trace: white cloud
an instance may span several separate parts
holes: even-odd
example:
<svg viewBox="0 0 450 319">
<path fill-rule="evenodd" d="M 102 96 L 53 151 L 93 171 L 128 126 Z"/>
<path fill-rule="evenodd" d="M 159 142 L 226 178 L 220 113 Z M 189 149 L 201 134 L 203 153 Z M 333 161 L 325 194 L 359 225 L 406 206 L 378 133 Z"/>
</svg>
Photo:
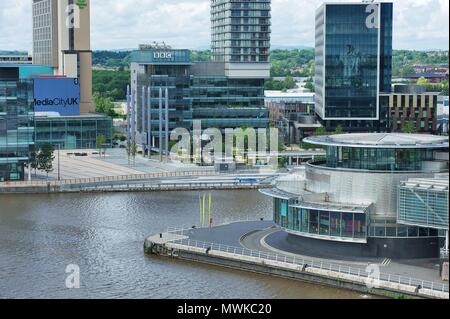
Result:
<svg viewBox="0 0 450 319">
<path fill-rule="evenodd" d="M 209 0 L 91 0 L 92 4 L 91 20 L 92 44 L 93 49 L 134 48 L 139 44 L 154 41 L 163 41 L 179 48 L 191 48 L 208 47 L 210 43 L 210 31 Z M 449 4 L 448 0 L 394 0 L 394 47 L 409 49 L 448 49 L 449 45 L 448 34 Z M 314 21 L 315 11 L 323 0 L 272 0 L 272 45 L 295 46 L 314 46 Z M 0 49 L 31 49 L 31 0 L 15 0 L 0 8 Z"/>
</svg>

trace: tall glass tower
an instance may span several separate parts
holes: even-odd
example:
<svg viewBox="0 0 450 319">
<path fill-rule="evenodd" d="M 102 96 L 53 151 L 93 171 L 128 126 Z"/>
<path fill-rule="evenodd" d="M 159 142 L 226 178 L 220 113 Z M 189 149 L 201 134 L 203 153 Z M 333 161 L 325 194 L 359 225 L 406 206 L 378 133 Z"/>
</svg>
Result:
<svg viewBox="0 0 450 319">
<path fill-rule="evenodd" d="M 316 66 L 315 71 L 316 93 L 316 112 L 323 122 L 327 129 L 331 130 L 340 125 L 347 131 L 379 131 L 380 109 L 379 92 L 390 92 L 391 88 L 392 66 L 392 37 L 393 3 L 371 3 L 325 3 L 316 11 Z"/>
</svg>

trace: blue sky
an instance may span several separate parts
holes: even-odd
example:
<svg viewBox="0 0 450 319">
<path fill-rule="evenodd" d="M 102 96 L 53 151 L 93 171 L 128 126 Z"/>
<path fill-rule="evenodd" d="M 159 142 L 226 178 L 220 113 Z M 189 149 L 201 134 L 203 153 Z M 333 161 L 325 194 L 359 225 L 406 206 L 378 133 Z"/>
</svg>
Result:
<svg viewBox="0 0 450 319">
<path fill-rule="evenodd" d="M 92 0 L 91 17 L 92 49 L 105 49 L 135 48 L 141 43 L 148 43 L 154 41 L 163 41 L 177 48 L 206 48 L 210 44 L 209 0 Z M 422 50 L 431 49 L 449 49 L 449 0 L 394 0 L 394 48 Z M 272 0 L 272 46 L 314 46 L 314 11 L 321 4 L 323 0 Z M 14 0 L 0 7 L 0 50 L 31 50 L 31 0 Z"/>
</svg>

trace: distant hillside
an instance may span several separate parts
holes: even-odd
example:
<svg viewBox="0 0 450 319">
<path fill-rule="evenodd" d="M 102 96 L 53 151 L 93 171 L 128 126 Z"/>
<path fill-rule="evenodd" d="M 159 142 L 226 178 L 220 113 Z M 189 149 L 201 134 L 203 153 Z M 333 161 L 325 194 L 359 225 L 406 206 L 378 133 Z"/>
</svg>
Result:
<svg viewBox="0 0 450 319">
<path fill-rule="evenodd" d="M 308 49 L 273 49 L 271 53 L 272 73 L 272 77 L 297 76 L 307 77 L 312 75 L 314 70 L 314 49 L 310 48 Z M 395 50 L 393 54 L 393 76 L 402 76 L 412 73 L 412 66 L 415 64 L 444 65 L 448 66 L 448 51 L 417 51 Z M 113 69 L 127 69 L 129 66 L 129 56 L 131 51 L 94 51 L 93 62 L 95 66 Z M 210 61 L 211 50 L 193 50 L 192 55 L 192 61 Z"/>
<path fill-rule="evenodd" d="M 104 70 L 94 70 L 94 92 L 109 96 L 114 99 L 122 99 L 129 79 L 129 71 L 130 55 L 131 51 L 121 50 L 123 51 L 94 51 L 93 58 L 93 64 L 96 69 L 106 69 Z M 315 53 L 313 48 L 307 49 L 273 49 L 271 52 L 271 77 L 309 77 L 311 83 L 314 73 L 314 63 Z M 443 66 L 448 68 L 448 51 L 418 51 L 396 50 L 393 53 L 393 73 L 394 77 L 401 77 L 414 72 L 413 64 L 426 64 L 430 66 Z M 193 50 L 191 56 L 193 61 L 210 61 L 211 57 L 211 50 Z M 268 87 L 275 89 L 289 89 L 292 85 L 291 81 L 282 82 L 276 81 L 268 81 Z M 443 93 L 448 92 L 448 83 L 444 84 Z M 433 87 L 429 90 L 440 90 L 440 88 Z M 121 73 L 115 73 L 115 70 Z"/>
</svg>

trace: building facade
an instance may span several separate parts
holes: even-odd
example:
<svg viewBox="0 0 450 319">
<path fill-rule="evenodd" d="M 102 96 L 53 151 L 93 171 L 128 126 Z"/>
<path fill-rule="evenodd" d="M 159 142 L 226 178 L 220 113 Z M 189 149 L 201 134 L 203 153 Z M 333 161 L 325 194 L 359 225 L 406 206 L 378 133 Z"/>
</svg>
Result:
<svg viewBox="0 0 450 319">
<path fill-rule="evenodd" d="M 332 131 L 339 125 L 343 127 L 345 131 L 355 131 L 366 132 L 379 130 L 380 110 L 379 92 L 390 92 L 391 88 L 392 68 L 392 37 L 393 3 L 324 3 L 316 12 L 316 50 L 315 85 L 316 91 L 315 102 L 316 112 L 328 130 Z"/>
<path fill-rule="evenodd" d="M 33 98 L 33 86 L 32 81 L 20 78 L 19 66 L 12 66 L 5 67 L 0 66 L 0 182 L 9 181 L 19 181 L 25 179 L 25 166 L 29 164 L 33 159 L 34 147 L 34 121 Z"/>
<path fill-rule="evenodd" d="M 266 190 L 262 192 L 274 198 L 274 220 L 300 244 L 308 245 L 312 248 L 322 249 L 349 256 L 355 255 L 371 257 L 418 258 L 438 257 L 440 247 L 439 230 L 428 225 L 412 225 L 404 223 L 399 205 L 399 187 L 403 181 L 413 178 L 434 178 L 436 174 L 448 173 L 448 137 L 411 134 L 379 134 L 352 134 L 305 138 L 305 142 L 326 148 L 326 159 L 309 162 L 298 175 L 294 174 L 290 180 L 279 181 L 275 189 Z M 427 211 L 420 210 L 418 205 L 415 215 L 426 215 Z"/>
<path fill-rule="evenodd" d="M 159 106 L 159 100 L 160 88 L 164 94 L 167 87 L 169 95 L 169 129 L 182 128 L 193 130 L 193 120 L 201 121 L 202 128 L 217 128 L 221 130 L 241 127 L 268 128 L 268 110 L 264 105 L 264 80 L 255 78 L 233 78 L 226 76 L 225 63 L 221 62 L 192 62 L 189 50 L 177 50 L 166 47 L 160 48 L 141 46 L 140 50 L 133 52 L 131 56 L 131 90 L 136 93 L 135 98 L 135 115 L 136 131 L 138 135 L 138 144 L 143 144 L 146 139 L 148 128 L 148 114 L 146 110 L 148 103 L 148 87 L 151 92 L 151 107 L 150 118 L 152 141 L 151 147 L 159 147 L 159 125 L 160 121 Z M 145 104 L 143 109 L 142 88 L 145 87 Z M 161 121 L 165 121 L 165 116 L 163 112 Z"/>
<path fill-rule="evenodd" d="M 0 53 L 0 64 L 31 64 L 32 62 L 32 56 L 27 54 L 15 54 L 11 53 L 5 54 Z"/>
<path fill-rule="evenodd" d="M 380 99 L 381 109 L 380 128 L 388 132 L 400 132 L 409 128 L 419 133 L 429 133 L 436 134 L 438 131 L 438 97 L 439 93 L 427 92 L 425 88 L 417 85 L 395 85 L 393 93 L 380 93 Z"/>
<path fill-rule="evenodd" d="M 112 119 L 106 116 L 93 114 L 87 114 L 79 116 L 62 116 L 47 114 L 36 114 L 35 119 L 35 145 L 40 146 L 46 144 L 51 144 L 56 149 L 74 150 L 77 149 L 95 149 L 100 146 L 97 143 L 97 137 L 102 134 L 105 138 L 105 144 L 112 146 L 113 142 L 113 130 Z"/>
<path fill-rule="evenodd" d="M 33 62 L 37 64 L 52 67 L 55 75 L 62 75 L 71 78 L 79 78 L 81 87 L 80 102 L 81 113 L 94 113 L 94 107 L 92 101 L 92 52 L 90 46 L 90 0 L 33 0 Z"/>
<path fill-rule="evenodd" d="M 213 61 L 225 63 L 225 76 L 233 78 L 266 78 L 270 77 L 270 63 L 269 65 L 271 14 L 271 0 L 245 1 L 247 0 L 211 0 L 212 55 Z"/>
</svg>

